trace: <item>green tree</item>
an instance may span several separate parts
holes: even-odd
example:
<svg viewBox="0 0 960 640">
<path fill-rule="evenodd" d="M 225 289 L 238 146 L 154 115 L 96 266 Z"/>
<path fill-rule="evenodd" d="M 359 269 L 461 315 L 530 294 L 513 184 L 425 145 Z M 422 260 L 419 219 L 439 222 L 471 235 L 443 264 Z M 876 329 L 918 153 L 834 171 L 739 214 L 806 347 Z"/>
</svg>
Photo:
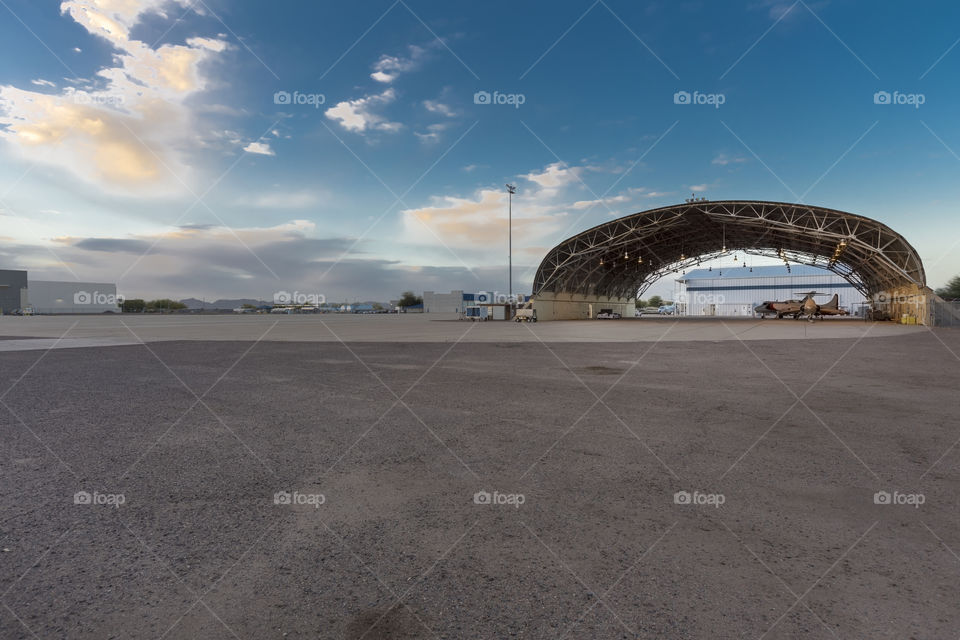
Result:
<svg viewBox="0 0 960 640">
<path fill-rule="evenodd" d="M 650 298 L 648 302 L 650 307 L 658 307 L 664 304 L 662 299 L 659 295 L 655 295 Z"/>
<path fill-rule="evenodd" d="M 638 308 L 644 308 L 644 307 L 648 306 L 648 302 L 645 300 L 641 299 L 637 299 L 635 303 L 635 307 Z"/>
<path fill-rule="evenodd" d="M 159 299 L 155 300 L 152 300 L 146 303 L 146 310 L 149 311 L 161 311 L 159 312 L 178 310 L 187 308 L 185 304 L 180 302 L 169 299 Z"/>
<path fill-rule="evenodd" d="M 402 295 L 397 306 L 404 307 L 414 306 L 422 303 L 423 301 L 422 297 L 417 296 L 411 291 L 406 291 L 401 294 Z"/>
<path fill-rule="evenodd" d="M 122 304 L 122 311 L 126 313 L 134 313 L 143 312 L 146 306 L 144 299 L 125 299 Z"/>
<path fill-rule="evenodd" d="M 380 303 L 376 302 L 375 301 L 372 305 L 373 310 L 378 311 L 383 310 L 384 308 Z"/>
<path fill-rule="evenodd" d="M 960 275 L 954 277 L 948 282 L 946 286 L 937 289 L 936 294 L 945 299 L 948 300 L 960 299 Z"/>
</svg>

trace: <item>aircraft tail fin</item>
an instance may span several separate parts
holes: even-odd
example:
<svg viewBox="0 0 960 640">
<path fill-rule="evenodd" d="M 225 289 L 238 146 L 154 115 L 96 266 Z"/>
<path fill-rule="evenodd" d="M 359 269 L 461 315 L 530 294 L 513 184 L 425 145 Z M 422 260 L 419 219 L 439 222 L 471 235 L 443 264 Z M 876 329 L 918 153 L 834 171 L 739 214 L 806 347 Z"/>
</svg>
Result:
<svg viewBox="0 0 960 640">
<path fill-rule="evenodd" d="M 823 307 L 837 309 L 839 301 L 838 294 L 835 293 L 831 300 L 827 303 L 820 306 Z"/>
</svg>

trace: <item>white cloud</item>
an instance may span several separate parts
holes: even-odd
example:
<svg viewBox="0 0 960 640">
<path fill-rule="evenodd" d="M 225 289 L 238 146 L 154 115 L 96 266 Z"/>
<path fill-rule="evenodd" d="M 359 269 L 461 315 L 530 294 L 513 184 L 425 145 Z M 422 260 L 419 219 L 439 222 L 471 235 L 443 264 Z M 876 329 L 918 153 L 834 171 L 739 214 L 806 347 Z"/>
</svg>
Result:
<svg viewBox="0 0 960 640">
<path fill-rule="evenodd" d="M 508 220 L 508 198 L 504 187 L 478 189 L 469 197 L 440 195 L 430 198 L 428 205 L 402 211 L 406 239 L 410 242 L 437 248 L 438 255 L 450 257 L 448 247 L 465 260 L 474 260 L 479 263 L 502 255 L 501 249 L 506 241 Z M 542 255 L 542 244 L 555 245 L 554 234 L 564 230 L 571 207 L 563 189 L 576 179 L 583 167 L 568 167 L 560 162 L 521 176 L 534 183 L 520 188 L 513 198 L 513 235 L 515 252 L 532 251 L 532 255 Z"/>
<path fill-rule="evenodd" d="M 579 175 L 582 171 L 582 167 L 568 167 L 564 162 L 557 162 L 547 166 L 541 173 L 533 173 L 525 174 L 523 177 L 535 183 L 544 188 L 555 188 L 565 186 L 578 180 Z"/>
<path fill-rule="evenodd" d="M 201 63 L 228 47 L 225 41 L 207 38 L 190 38 L 185 45 L 166 44 L 155 49 L 128 36 L 145 13 L 158 13 L 167 0 L 67 0 L 61 4 L 61 13 L 69 16 L 92 34 L 107 40 L 116 50 L 113 66 L 97 71 L 98 88 L 85 81 L 58 94 L 46 94 L 0 85 L 0 137 L 28 161 L 39 161 L 64 168 L 84 180 L 106 190 L 141 195 L 177 195 L 192 174 L 181 157 L 196 148 L 198 135 L 194 128 L 192 109 L 185 104 L 190 96 L 205 89 L 207 80 L 200 72 Z M 185 8 L 190 0 L 175 0 Z"/>
<path fill-rule="evenodd" d="M 702 192 L 708 189 L 708 184 L 698 184 L 696 185 L 690 185 L 686 188 L 694 192 Z"/>
<path fill-rule="evenodd" d="M 588 168 L 579 166 L 569 166 L 561 161 L 546 166 L 541 172 L 525 174 L 522 177 L 536 184 L 539 188 L 538 193 L 543 197 L 549 199 L 557 197 L 560 192 L 572 184 L 581 182 L 580 176 Z"/>
<path fill-rule="evenodd" d="M 56 88 L 56 84 L 50 81 L 43 79 L 33 79 L 30 83 L 39 86 L 44 86 L 54 88 Z"/>
<path fill-rule="evenodd" d="M 617 204 L 626 202 L 630 200 L 630 197 L 622 193 L 621 195 L 592 200 L 580 201 L 575 202 L 572 206 L 575 209 L 580 210 L 585 209 L 599 205 Z"/>
<path fill-rule="evenodd" d="M 490 253 L 499 254 L 497 250 L 506 239 L 508 218 L 506 191 L 499 189 L 481 189 L 471 197 L 440 196 L 432 198 L 432 205 L 402 211 L 407 239 L 412 242 L 451 248 L 464 256 Z M 557 229 L 560 221 L 550 206 L 530 194 L 514 196 L 513 209 L 513 235 L 515 243 L 531 243 Z"/>
<path fill-rule="evenodd" d="M 382 116 L 374 112 L 375 109 L 394 102 L 397 97 L 394 88 L 389 88 L 379 94 L 370 95 L 359 99 L 341 102 L 324 112 L 327 118 L 337 121 L 341 126 L 349 131 L 360 132 L 371 130 L 378 130 L 390 132 L 396 132 L 402 128 L 402 124 L 388 121 Z"/>
<path fill-rule="evenodd" d="M 268 143 L 260 142 L 251 142 L 243 148 L 244 152 L 255 154 L 270 156 L 274 156 L 275 152 L 271 148 Z"/>
<path fill-rule="evenodd" d="M 426 53 L 426 49 L 413 45 L 409 45 L 409 57 L 383 55 L 373 66 L 374 71 L 370 76 L 375 80 L 382 83 L 391 83 L 401 74 L 415 69 Z"/>
<path fill-rule="evenodd" d="M 207 49 L 207 50 L 219 53 L 225 51 L 229 46 L 227 42 L 223 40 L 210 38 L 198 37 L 195 37 L 186 39 L 186 43 L 191 47 Z"/>
<path fill-rule="evenodd" d="M 414 132 L 415 134 L 422 142 L 429 143 L 440 141 L 440 133 L 449 127 L 445 124 L 439 123 L 437 124 L 432 124 L 427 127 L 427 133 Z"/>
<path fill-rule="evenodd" d="M 712 159 L 711 164 L 722 166 L 725 166 L 729 164 L 735 164 L 747 162 L 747 158 L 739 156 L 729 156 L 723 153 L 720 153 Z"/>
<path fill-rule="evenodd" d="M 455 117 L 457 114 L 453 111 L 451 107 L 438 101 L 426 100 L 423 103 L 425 107 L 428 111 L 448 117 Z"/>
</svg>

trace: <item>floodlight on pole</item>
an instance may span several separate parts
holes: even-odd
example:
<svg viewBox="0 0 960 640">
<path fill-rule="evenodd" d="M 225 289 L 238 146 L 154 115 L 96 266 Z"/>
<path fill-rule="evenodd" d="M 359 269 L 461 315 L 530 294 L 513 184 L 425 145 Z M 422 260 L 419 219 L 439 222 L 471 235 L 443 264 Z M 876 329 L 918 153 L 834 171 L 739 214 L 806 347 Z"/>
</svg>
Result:
<svg viewBox="0 0 960 640">
<path fill-rule="evenodd" d="M 508 192 L 508 293 L 512 300 L 512 197 L 516 192 L 516 186 L 509 184 L 505 185 Z"/>
</svg>

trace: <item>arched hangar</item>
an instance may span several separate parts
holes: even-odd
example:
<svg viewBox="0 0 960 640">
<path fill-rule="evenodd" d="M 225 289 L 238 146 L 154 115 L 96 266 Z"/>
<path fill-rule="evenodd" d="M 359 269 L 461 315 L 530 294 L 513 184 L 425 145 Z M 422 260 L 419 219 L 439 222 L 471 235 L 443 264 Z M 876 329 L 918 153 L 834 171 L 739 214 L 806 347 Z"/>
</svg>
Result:
<svg viewBox="0 0 960 640">
<path fill-rule="evenodd" d="M 533 291 L 539 320 L 591 318 L 600 308 L 611 308 L 632 317 L 636 298 L 663 276 L 734 251 L 782 259 L 789 263 L 816 266 L 838 273 L 894 318 L 905 312 L 924 319 L 928 292 L 922 261 L 914 248 L 900 235 L 881 222 L 859 215 L 811 205 L 756 201 L 692 201 L 628 215 L 597 226 L 569 238 L 549 251 L 536 272 Z"/>
</svg>

